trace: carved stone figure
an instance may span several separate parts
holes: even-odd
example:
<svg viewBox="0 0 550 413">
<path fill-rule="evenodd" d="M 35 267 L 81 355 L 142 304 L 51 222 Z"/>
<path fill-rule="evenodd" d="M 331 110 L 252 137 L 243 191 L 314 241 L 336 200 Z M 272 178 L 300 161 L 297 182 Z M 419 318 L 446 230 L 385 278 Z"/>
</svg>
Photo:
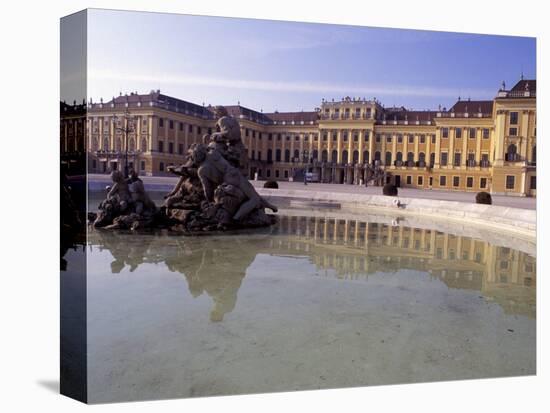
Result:
<svg viewBox="0 0 550 413">
<path fill-rule="evenodd" d="M 254 209 L 266 207 L 277 213 L 277 208 L 259 195 L 247 178 L 242 175 L 238 169 L 229 164 L 217 150 L 208 151 L 206 146 L 199 144 L 193 147 L 191 154 L 191 160 L 198 168 L 197 172 L 203 188 L 207 202 L 214 202 L 214 189 L 223 183 L 232 185 L 243 193 L 247 200 L 242 203 L 233 217 L 234 220 L 238 221 L 245 217 Z"/>
</svg>

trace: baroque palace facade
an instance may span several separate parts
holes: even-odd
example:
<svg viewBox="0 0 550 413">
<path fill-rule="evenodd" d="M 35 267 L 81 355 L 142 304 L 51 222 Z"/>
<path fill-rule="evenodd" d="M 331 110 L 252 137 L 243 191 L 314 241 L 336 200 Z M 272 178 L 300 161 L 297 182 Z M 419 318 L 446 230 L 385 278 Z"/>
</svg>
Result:
<svg viewBox="0 0 550 413">
<path fill-rule="evenodd" d="M 385 170 L 385 180 L 400 186 L 437 190 L 486 191 L 496 194 L 523 196 L 536 196 L 536 80 L 521 80 L 508 91 L 504 83 L 494 99 L 484 101 L 458 100 L 450 109 L 442 108 L 432 111 L 414 111 L 399 107 L 386 108 L 379 101 L 347 97 L 337 101 L 323 101 L 315 111 L 262 113 L 240 106 L 226 106 L 228 112 L 239 120 L 250 161 L 250 178 L 279 180 L 302 179 L 306 167 L 317 180 L 324 183 L 363 184 L 369 179 L 367 172 L 369 165 L 376 165 Z M 127 157 L 129 165 L 144 175 L 166 175 L 167 166 L 181 164 L 189 144 L 202 141 L 202 136 L 213 131 L 215 124 L 212 107 L 198 105 L 152 91 L 148 94 L 121 95 L 105 103 L 87 103 L 86 150 L 88 154 L 88 172 L 105 173 L 124 166 Z M 61 135 L 62 151 L 74 145 L 69 130 L 76 130 L 78 125 L 62 125 Z"/>
</svg>

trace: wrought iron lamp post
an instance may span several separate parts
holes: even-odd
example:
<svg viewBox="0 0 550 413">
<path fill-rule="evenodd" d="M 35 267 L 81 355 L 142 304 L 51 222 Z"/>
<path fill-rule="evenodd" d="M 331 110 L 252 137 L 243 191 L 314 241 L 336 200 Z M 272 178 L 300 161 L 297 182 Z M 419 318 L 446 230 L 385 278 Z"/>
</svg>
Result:
<svg viewBox="0 0 550 413">
<path fill-rule="evenodd" d="M 131 115 L 127 107 L 122 118 L 123 122 L 122 126 L 115 126 L 115 130 L 122 132 L 124 135 L 125 140 L 124 151 L 125 158 L 124 173 L 125 178 L 128 178 L 129 174 L 128 165 L 128 134 L 135 131 L 134 124 L 136 117 Z M 117 123 L 120 119 L 115 115 L 113 117 L 113 122 Z"/>
<path fill-rule="evenodd" d="M 309 164 L 309 151 L 306 149 L 305 148 L 302 152 L 303 161 L 304 165 L 304 185 L 307 185 L 307 176 Z"/>
</svg>

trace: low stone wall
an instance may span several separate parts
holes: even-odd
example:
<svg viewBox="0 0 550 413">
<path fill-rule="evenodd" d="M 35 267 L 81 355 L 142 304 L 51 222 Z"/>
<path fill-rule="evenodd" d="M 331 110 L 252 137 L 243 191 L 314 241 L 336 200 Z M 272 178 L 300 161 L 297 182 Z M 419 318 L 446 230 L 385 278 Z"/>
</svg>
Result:
<svg viewBox="0 0 550 413">
<path fill-rule="evenodd" d="M 516 208 L 429 199 L 422 199 L 361 194 L 333 193 L 316 191 L 270 189 L 262 188 L 256 188 L 262 196 L 273 198 L 314 201 L 322 203 L 335 202 L 341 204 L 342 211 L 349 211 L 387 214 L 397 216 L 418 215 L 438 220 L 459 222 L 465 224 L 506 231 L 528 238 L 536 238 L 536 211 Z M 401 206 L 396 205 L 398 200 Z"/>
</svg>

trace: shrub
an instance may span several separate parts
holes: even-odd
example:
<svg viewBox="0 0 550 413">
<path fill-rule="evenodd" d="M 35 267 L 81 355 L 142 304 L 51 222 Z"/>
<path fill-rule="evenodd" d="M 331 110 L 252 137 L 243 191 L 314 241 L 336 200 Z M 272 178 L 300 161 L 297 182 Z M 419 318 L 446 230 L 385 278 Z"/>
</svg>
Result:
<svg viewBox="0 0 550 413">
<path fill-rule="evenodd" d="M 480 192 L 476 194 L 476 203 L 479 204 L 492 204 L 492 198 L 490 194 L 486 192 Z"/>
<path fill-rule="evenodd" d="M 383 187 L 383 194 L 387 196 L 397 196 L 398 194 L 398 189 L 395 185 L 391 184 L 385 184 Z"/>
<path fill-rule="evenodd" d="M 274 189 L 278 189 L 279 187 L 277 182 L 272 180 L 269 180 L 265 182 L 263 187 L 266 188 Z"/>
</svg>

